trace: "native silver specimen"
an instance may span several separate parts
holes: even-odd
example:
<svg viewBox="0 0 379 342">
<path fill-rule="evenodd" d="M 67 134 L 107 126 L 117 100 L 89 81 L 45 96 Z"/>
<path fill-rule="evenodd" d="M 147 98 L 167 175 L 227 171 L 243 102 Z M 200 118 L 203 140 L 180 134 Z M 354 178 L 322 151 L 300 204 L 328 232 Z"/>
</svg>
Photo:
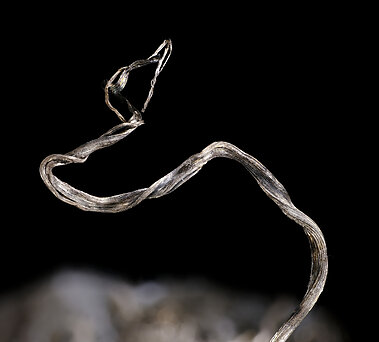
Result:
<svg viewBox="0 0 379 342">
<path fill-rule="evenodd" d="M 192 177 L 209 161 L 214 158 L 223 157 L 235 160 L 242 164 L 251 174 L 265 193 L 270 198 L 277 204 L 284 214 L 302 226 L 310 244 L 312 257 L 312 269 L 307 291 L 302 301 L 297 309 L 292 315 L 281 327 L 272 338 L 270 342 L 285 342 L 292 333 L 313 307 L 324 287 L 327 275 L 328 266 L 327 251 L 325 242 L 322 232 L 315 222 L 294 206 L 287 192 L 283 186 L 266 167 L 253 157 L 227 142 L 215 142 L 206 147 L 203 151 L 190 157 L 175 169 L 148 187 L 130 192 L 108 197 L 97 197 L 81 191 L 62 181 L 52 173 L 53 167 L 75 163 L 82 163 L 86 161 L 90 154 L 100 149 L 108 147 L 123 139 L 143 123 L 142 114 L 146 109 L 152 97 L 157 78 L 167 62 L 172 50 L 172 44 L 170 40 L 165 40 L 151 56 L 146 59 L 138 60 L 128 66 L 120 68 L 110 79 L 105 86 L 105 101 L 108 107 L 118 116 L 122 123 L 114 127 L 96 139 L 92 140 L 65 154 L 53 154 L 44 159 L 40 166 L 40 174 L 47 187 L 51 190 L 56 197 L 65 202 L 87 211 L 113 213 L 123 211 L 131 208 L 148 198 L 157 198 L 172 192 Z M 158 63 L 155 72 L 147 98 L 141 111 L 137 110 L 128 100 L 124 98 L 132 115 L 128 122 L 123 116 L 110 102 L 109 93 L 119 94 L 124 89 L 131 71 L 152 63 Z"/>
</svg>

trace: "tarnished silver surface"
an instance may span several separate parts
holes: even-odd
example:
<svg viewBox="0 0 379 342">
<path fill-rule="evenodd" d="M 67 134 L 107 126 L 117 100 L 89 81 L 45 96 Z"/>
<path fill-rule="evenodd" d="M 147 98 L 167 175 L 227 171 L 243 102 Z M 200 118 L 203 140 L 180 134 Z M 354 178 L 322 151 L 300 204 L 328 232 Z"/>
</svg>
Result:
<svg viewBox="0 0 379 342">
<path fill-rule="evenodd" d="M 56 197 L 65 202 L 87 211 L 114 213 L 129 209 L 146 199 L 161 197 L 173 191 L 192 177 L 209 161 L 214 158 L 223 157 L 235 160 L 242 164 L 251 174 L 268 197 L 276 203 L 285 215 L 303 227 L 305 233 L 309 240 L 312 256 L 312 269 L 307 291 L 297 310 L 293 314 L 282 326 L 272 338 L 271 342 L 285 342 L 292 333 L 313 307 L 323 289 L 326 280 L 328 265 L 326 245 L 321 231 L 315 222 L 294 206 L 287 192 L 283 186 L 266 167 L 261 164 L 258 160 L 229 143 L 220 141 L 212 143 L 199 153 L 190 157 L 175 169 L 148 187 L 130 192 L 108 197 L 97 197 L 81 191 L 62 181 L 52 173 L 53 167 L 75 163 L 82 163 L 86 161 L 90 154 L 98 150 L 112 145 L 123 139 L 143 123 L 142 116 L 152 96 L 157 77 L 165 65 L 171 53 L 172 45 L 171 40 L 165 40 L 149 58 L 136 61 L 128 66 L 119 69 L 108 81 L 105 88 L 105 101 L 109 108 L 116 113 L 122 123 L 114 127 L 96 139 L 92 140 L 65 154 L 53 154 L 44 159 L 40 166 L 40 173 L 43 180 Z M 110 102 L 109 92 L 117 94 L 123 90 L 127 82 L 129 74 L 132 70 L 155 62 L 157 65 L 148 96 L 141 111 L 137 110 L 125 97 L 125 100 L 132 115 L 128 122 L 124 117 Z"/>
</svg>

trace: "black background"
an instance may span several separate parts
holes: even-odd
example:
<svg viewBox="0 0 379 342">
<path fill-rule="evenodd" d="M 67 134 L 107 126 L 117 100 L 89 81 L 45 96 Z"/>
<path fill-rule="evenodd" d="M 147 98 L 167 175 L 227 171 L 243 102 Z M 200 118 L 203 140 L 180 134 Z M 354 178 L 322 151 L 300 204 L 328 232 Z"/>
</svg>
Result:
<svg viewBox="0 0 379 342">
<path fill-rule="evenodd" d="M 65 267 L 90 268 L 136 281 L 165 277 L 182 278 L 199 276 L 237 290 L 260 292 L 272 296 L 289 293 L 301 298 L 305 292 L 310 270 L 310 255 L 307 240 L 301 228 L 284 216 L 274 203 L 268 199 L 245 169 L 237 163 L 226 159 L 213 160 L 196 176 L 169 196 L 145 202 L 129 211 L 117 214 L 87 213 L 61 202 L 50 193 L 39 177 L 38 168 L 43 158 L 52 153 L 65 153 L 105 132 L 119 122 L 116 116 L 106 108 L 103 95 L 104 82 L 120 67 L 151 55 L 164 39 L 172 38 L 174 52 L 158 80 L 154 96 L 144 116 L 145 123 L 122 142 L 92 155 L 85 164 L 56 169 L 55 174 L 72 185 L 94 195 L 107 196 L 148 186 L 172 170 L 188 157 L 217 140 L 228 141 L 260 160 L 287 189 L 294 204 L 317 222 L 323 231 L 328 245 L 330 271 L 325 290 L 319 301 L 353 335 L 353 315 L 357 304 L 355 284 L 345 285 L 352 267 L 350 249 L 353 242 L 354 216 L 345 184 L 346 162 L 354 175 L 354 161 L 358 158 L 352 140 L 361 127 L 355 111 L 361 100 L 355 91 L 360 72 L 356 64 L 361 46 L 356 15 L 344 8 L 278 8 L 256 9 L 220 7 L 206 9 L 182 5 L 159 12 L 146 6 L 144 11 L 127 8 L 113 8 L 96 15 L 88 8 L 34 8 L 17 14 L 7 55 L 11 67 L 5 68 L 7 97 L 13 122 L 6 127 L 11 137 L 4 149 L 4 191 L 6 197 L 0 255 L 3 294 Z M 147 93 L 153 68 L 132 72 L 127 88 L 130 101 L 140 108 Z"/>
</svg>

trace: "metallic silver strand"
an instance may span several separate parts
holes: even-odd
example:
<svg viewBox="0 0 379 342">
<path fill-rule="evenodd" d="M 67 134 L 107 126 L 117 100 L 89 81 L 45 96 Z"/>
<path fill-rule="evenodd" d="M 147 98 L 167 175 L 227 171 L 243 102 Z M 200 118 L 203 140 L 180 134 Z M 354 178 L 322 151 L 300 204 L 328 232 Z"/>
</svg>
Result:
<svg viewBox="0 0 379 342">
<path fill-rule="evenodd" d="M 270 342 L 285 342 L 310 311 L 316 302 L 324 287 L 327 275 L 328 267 L 327 249 L 322 232 L 315 222 L 294 206 L 287 192 L 283 186 L 266 167 L 261 164 L 258 160 L 229 143 L 220 141 L 212 143 L 199 153 L 190 157 L 175 169 L 146 188 L 108 197 L 99 197 L 88 194 L 62 181 L 53 174 L 53 167 L 75 163 L 84 163 L 93 152 L 110 146 L 125 138 L 143 123 L 141 112 L 145 111 L 152 97 L 157 78 L 169 59 L 172 49 L 172 44 L 170 40 L 165 40 L 151 56 L 146 59 L 139 60 L 125 67 L 120 68 L 108 81 L 105 88 L 105 101 L 108 107 L 118 116 L 122 123 L 114 127 L 96 139 L 92 140 L 65 154 L 54 154 L 45 158 L 40 165 L 40 174 L 48 189 L 59 199 L 83 210 L 96 212 L 115 213 L 130 209 L 144 200 L 163 196 L 175 190 L 198 172 L 206 163 L 215 158 L 222 157 L 235 160 L 243 165 L 251 174 L 268 197 L 276 203 L 283 213 L 302 227 L 310 243 L 312 259 L 312 266 L 310 279 L 305 296 L 294 313 L 281 327 L 271 339 Z M 158 63 L 155 72 L 148 95 L 142 109 L 138 110 L 125 98 L 132 117 L 127 121 L 121 113 L 110 103 L 109 92 L 120 93 L 124 88 L 127 82 L 129 73 L 135 69 L 153 63 Z"/>
</svg>

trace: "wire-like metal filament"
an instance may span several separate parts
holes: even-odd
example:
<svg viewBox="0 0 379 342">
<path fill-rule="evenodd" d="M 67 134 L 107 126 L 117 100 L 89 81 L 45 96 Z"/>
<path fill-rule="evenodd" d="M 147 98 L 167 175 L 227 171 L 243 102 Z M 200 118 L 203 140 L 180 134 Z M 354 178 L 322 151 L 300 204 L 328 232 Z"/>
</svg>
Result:
<svg viewBox="0 0 379 342">
<path fill-rule="evenodd" d="M 98 138 L 90 141 L 65 154 L 54 154 L 45 158 L 40 165 L 40 174 L 46 185 L 55 196 L 65 202 L 87 211 L 113 213 L 124 211 L 135 206 L 144 200 L 163 196 L 175 190 L 198 172 L 209 161 L 218 157 L 223 157 L 235 160 L 242 164 L 251 174 L 268 197 L 276 203 L 283 213 L 302 227 L 309 240 L 312 258 L 312 266 L 310 279 L 305 296 L 292 316 L 285 322 L 271 339 L 270 342 L 285 342 L 313 307 L 322 291 L 326 280 L 328 267 L 327 251 L 325 242 L 322 232 L 315 222 L 294 206 L 287 192 L 283 186 L 266 167 L 261 164 L 258 160 L 229 143 L 220 141 L 212 143 L 199 153 L 190 157 L 175 169 L 148 187 L 141 189 L 108 197 L 99 197 L 88 194 L 75 188 L 56 177 L 52 172 L 54 167 L 75 163 L 84 163 L 93 152 L 110 146 L 125 138 L 143 123 L 142 114 L 146 109 L 152 97 L 157 78 L 169 59 L 172 49 L 172 44 L 171 40 L 165 40 L 151 56 L 145 59 L 138 60 L 125 67 L 120 68 L 109 80 L 105 87 L 105 101 L 108 106 L 118 117 L 122 122 L 109 130 Z M 118 94 L 123 90 L 127 82 L 129 74 L 134 70 L 153 63 L 157 64 L 148 95 L 142 109 L 138 111 L 125 97 L 131 116 L 127 121 L 122 114 L 110 103 L 110 92 Z"/>
</svg>

